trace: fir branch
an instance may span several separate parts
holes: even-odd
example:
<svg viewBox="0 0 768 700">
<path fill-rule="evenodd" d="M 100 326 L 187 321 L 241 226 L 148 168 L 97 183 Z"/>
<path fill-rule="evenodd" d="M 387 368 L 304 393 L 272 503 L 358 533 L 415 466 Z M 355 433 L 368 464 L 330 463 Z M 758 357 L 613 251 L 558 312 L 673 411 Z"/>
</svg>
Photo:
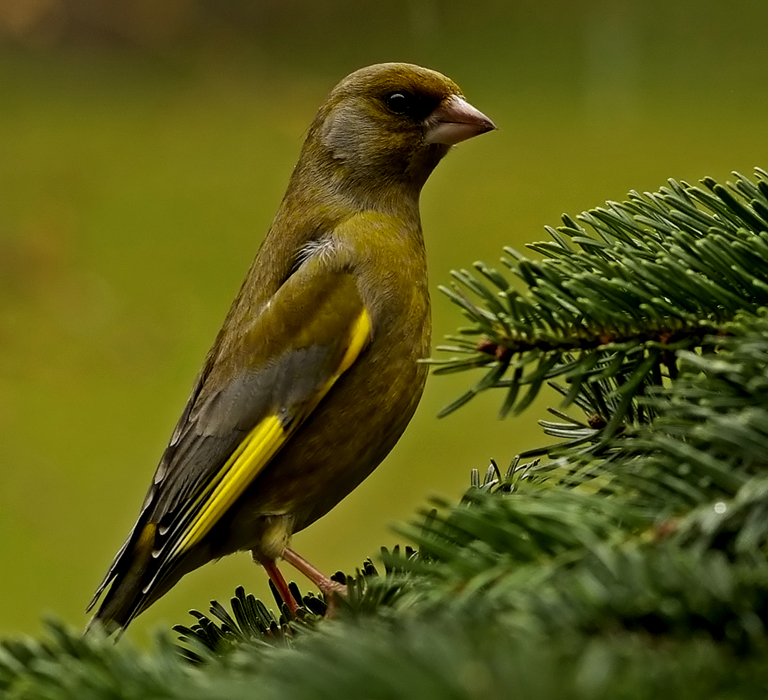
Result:
<svg viewBox="0 0 768 700">
<path fill-rule="evenodd" d="M 189 611 L 195 622 L 192 626 L 176 625 L 173 629 L 179 636 L 181 653 L 191 661 L 199 662 L 223 655 L 244 645 L 290 645 L 295 637 L 312 630 L 327 613 L 328 603 L 324 595 L 302 594 L 297 585 L 292 581 L 289 586 L 297 601 L 301 601 L 301 606 L 294 617 L 270 583 L 270 587 L 280 612 L 278 616 L 240 585 L 230 601 L 230 612 L 219 601 L 211 601 L 208 616 L 196 610 Z M 367 559 L 354 575 L 346 575 L 339 571 L 331 577 L 347 587 L 347 595 L 336 603 L 337 615 L 344 618 L 372 614 L 392 605 L 410 581 L 409 563 L 420 556 L 410 547 L 406 547 L 401 554 L 399 545 L 390 552 L 382 547 L 382 556 L 385 562 L 385 575 L 381 576 L 372 560 Z"/>
<path fill-rule="evenodd" d="M 608 437 L 624 422 L 639 422 L 634 400 L 664 376 L 675 376 L 677 354 L 700 347 L 706 337 L 717 333 L 741 311 L 754 312 L 768 301 L 768 224 L 764 215 L 768 208 L 768 175 L 757 169 L 757 184 L 736 173 L 737 182 L 725 188 L 708 178 L 702 181 L 709 191 L 672 180 L 656 194 L 631 192 L 627 201 L 585 212 L 575 220 L 565 215 L 559 229 L 547 228 L 554 241 L 530 244 L 544 259 L 532 260 L 508 247 L 502 263 L 524 286 L 518 292 L 508 276 L 478 261 L 475 265 L 477 276 L 465 270 L 452 273 L 456 283 L 442 289 L 472 323 L 439 349 L 455 354 L 452 358 L 431 360 L 437 374 L 485 367 L 484 377 L 442 412 L 443 416 L 490 387 L 503 388 L 507 392 L 501 414 L 521 412 L 536 397 L 544 379 L 560 378 L 577 388 L 565 393 L 565 403 L 574 400 L 584 384 L 594 383 L 606 375 L 624 378 L 601 387 L 602 395 L 623 394 L 607 416 L 594 404 L 590 410 L 604 416 Z M 648 413 L 640 423 L 654 417 Z"/>
</svg>

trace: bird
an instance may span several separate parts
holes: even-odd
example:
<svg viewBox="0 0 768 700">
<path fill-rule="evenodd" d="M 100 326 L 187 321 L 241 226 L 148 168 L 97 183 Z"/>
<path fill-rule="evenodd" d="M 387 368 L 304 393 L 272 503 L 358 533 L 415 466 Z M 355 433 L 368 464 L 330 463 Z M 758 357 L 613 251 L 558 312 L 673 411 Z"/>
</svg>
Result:
<svg viewBox="0 0 768 700">
<path fill-rule="evenodd" d="M 294 615 L 298 607 L 276 562 L 286 560 L 329 596 L 344 591 L 290 547 L 291 536 L 315 522 L 358 486 L 390 452 L 414 414 L 425 384 L 431 337 L 430 301 L 419 202 L 421 190 L 434 168 L 455 144 L 496 128 L 492 121 L 467 101 L 457 84 L 437 71 L 406 63 L 383 63 L 356 70 L 335 86 L 312 120 L 282 202 L 198 375 L 189 398 L 155 472 L 135 524 L 99 586 L 86 612 L 102 600 L 88 627 L 99 624 L 108 631 L 122 630 L 188 573 L 223 556 L 243 551 L 263 566 L 283 601 Z"/>
</svg>

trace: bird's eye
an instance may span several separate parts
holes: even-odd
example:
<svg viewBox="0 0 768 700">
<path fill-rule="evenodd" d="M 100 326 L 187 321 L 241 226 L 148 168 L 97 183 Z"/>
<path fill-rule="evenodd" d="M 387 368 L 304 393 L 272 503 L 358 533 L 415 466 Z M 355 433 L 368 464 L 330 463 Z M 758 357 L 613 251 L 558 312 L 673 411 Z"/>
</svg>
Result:
<svg viewBox="0 0 768 700">
<path fill-rule="evenodd" d="M 406 114 L 412 109 L 414 101 L 413 95 L 406 92 L 397 92 L 387 96 L 385 102 L 389 110 L 396 114 Z"/>
</svg>

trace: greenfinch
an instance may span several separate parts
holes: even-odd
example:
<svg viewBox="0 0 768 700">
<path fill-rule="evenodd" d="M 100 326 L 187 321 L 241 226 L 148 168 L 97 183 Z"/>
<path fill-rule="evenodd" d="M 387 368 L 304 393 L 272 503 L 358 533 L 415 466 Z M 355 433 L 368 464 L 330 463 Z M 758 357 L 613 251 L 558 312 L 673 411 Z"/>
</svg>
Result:
<svg viewBox="0 0 768 700">
<path fill-rule="evenodd" d="M 108 629 L 123 627 L 173 587 L 182 576 L 208 562 L 238 551 L 248 551 L 266 570 L 286 604 L 295 612 L 297 606 L 275 562 L 283 558 L 329 594 L 336 585 L 289 547 L 291 536 L 324 515 L 366 478 L 395 445 L 415 411 L 425 383 L 431 324 L 426 264 L 419 210 L 419 193 L 433 169 L 454 144 L 494 129 L 494 123 L 465 100 L 457 84 L 439 73 L 411 64 L 391 63 L 366 67 L 351 74 L 334 88 L 314 118 L 277 214 L 194 384 L 191 395 L 161 459 L 133 529 L 116 556 L 88 609 L 107 591 L 94 618 Z"/>
</svg>

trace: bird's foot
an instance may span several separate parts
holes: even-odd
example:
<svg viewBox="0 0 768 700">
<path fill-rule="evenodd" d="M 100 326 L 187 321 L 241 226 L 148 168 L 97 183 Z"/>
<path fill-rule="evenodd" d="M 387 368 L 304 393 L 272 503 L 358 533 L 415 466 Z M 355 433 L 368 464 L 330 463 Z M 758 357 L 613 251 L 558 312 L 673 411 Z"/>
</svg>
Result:
<svg viewBox="0 0 768 700">
<path fill-rule="evenodd" d="M 345 597 L 347 594 L 347 588 L 345 585 L 333 580 L 325 575 L 306 560 L 290 548 L 285 548 L 282 555 L 283 559 L 286 561 L 312 581 L 324 595 L 328 604 L 328 609 L 325 617 L 333 617 L 337 610 L 339 596 Z"/>
</svg>

